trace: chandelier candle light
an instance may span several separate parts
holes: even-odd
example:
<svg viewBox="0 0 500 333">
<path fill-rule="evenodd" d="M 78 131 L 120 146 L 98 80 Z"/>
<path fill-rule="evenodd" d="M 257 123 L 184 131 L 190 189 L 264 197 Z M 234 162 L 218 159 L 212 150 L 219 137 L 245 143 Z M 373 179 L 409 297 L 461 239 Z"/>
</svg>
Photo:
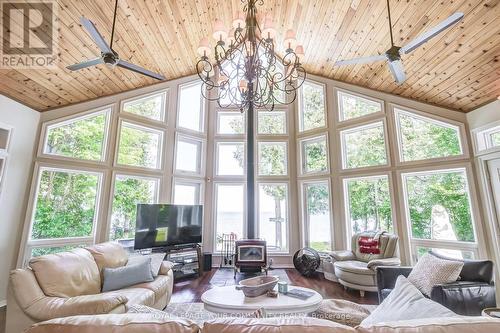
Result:
<svg viewBox="0 0 500 333">
<path fill-rule="evenodd" d="M 275 104 L 289 104 L 295 101 L 298 90 L 305 80 L 306 73 L 301 63 L 304 57 L 304 50 L 302 46 L 297 44 L 294 30 L 287 30 L 284 39 L 284 54 L 282 58 L 277 55 L 275 45 L 276 31 L 271 17 L 266 16 L 261 27 L 258 22 L 257 11 L 256 7 L 264 4 L 264 0 L 240 0 L 244 6 L 243 11 L 238 13 L 232 24 L 232 29 L 228 31 L 221 20 L 215 20 L 212 36 L 215 40 L 214 53 L 214 61 L 209 60 L 212 50 L 208 37 L 200 41 L 198 52 L 201 57 L 196 66 L 198 75 L 202 81 L 202 96 L 211 101 L 216 101 L 221 108 L 239 108 L 241 112 L 247 112 L 247 152 L 246 156 L 247 170 L 247 238 L 255 238 L 256 234 L 255 208 L 254 153 L 254 108 L 262 108 L 273 111 Z"/>
</svg>

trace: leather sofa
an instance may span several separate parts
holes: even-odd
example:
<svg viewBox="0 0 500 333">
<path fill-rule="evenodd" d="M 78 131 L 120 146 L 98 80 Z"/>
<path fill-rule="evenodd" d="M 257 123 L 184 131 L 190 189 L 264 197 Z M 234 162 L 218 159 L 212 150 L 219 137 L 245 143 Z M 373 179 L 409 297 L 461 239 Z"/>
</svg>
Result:
<svg viewBox="0 0 500 333">
<path fill-rule="evenodd" d="M 38 322 L 63 317 L 78 315 L 92 315 L 114 313 L 125 313 L 129 305 L 136 304 L 145 305 L 158 309 L 164 309 L 169 302 L 172 294 L 173 284 L 173 273 L 171 269 L 171 263 L 164 261 L 161 266 L 160 273 L 154 281 L 136 285 L 120 290 L 105 292 L 101 292 L 102 284 L 102 270 L 106 267 L 118 267 L 126 265 L 128 258 L 128 254 L 118 243 L 108 242 L 81 249 L 42 256 L 31 259 L 27 268 L 15 270 L 10 273 L 8 292 L 6 333 L 18 333 Z"/>
<path fill-rule="evenodd" d="M 401 263 L 399 258 L 395 255 L 398 239 L 396 235 L 385 233 L 381 234 L 378 240 L 380 253 L 376 254 L 362 253 L 358 242 L 361 237 L 372 237 L 376 236 L 376 232 L 363 232 L 352 235 L 351 246 L 352 250 L 348 251 L 333 251 L 329 253 L 332 258 L 336 280 L 346 288 L 358 289 L 362 298 L 364 295 L 365 291 L 377 292 L 376 268 L 380 266 L 399 266 Z"/>
<path fill-rule="evenodd" d="M 431 299 L 443 305 L 458 314 L 470 316 L 476 316 L 480 315 L 483 309 L 490 307 L 496 307 L 495 288 L 493 280 L 494 278 L 494 266 L 492 261 L 488 260 L 462 260 L 464 264 L 458 281 L 446 284 L 434 286 L 431 292 Z M 410 274 L 412 267 L 379 267 L 377 270 L 377 281 L 379 302 L 381 302 L 389 295 L 395 284 L 397 278 L 400 274 L 406 277 Z M 431 251 L 430 253 L 442 259 L 457 260 L 445 257 Z"/>
<path fill-rule="evenodd" d="M 186 319 L 173 319 L 166 317 L 152 316 L 148 314 L 123 314 L 117 315 L 80 316 L 57 319 L 37 324 L 30 328 L 26 333 L 91 333 L 102 332 L 125 333 L 241 333 L 375 333 L 488 333 L 498 332 L 500 325 L 500 320 L 483 317 L 434 318 L 415 320 L 388 322 L 366 326 L 359 326 L 354 328 L 335 323 L 327 320 L 305 317 L 291 317 L 256 319 L 234 319 L 228 318 L 209 321 L 199 325 Z"/>
</svg>

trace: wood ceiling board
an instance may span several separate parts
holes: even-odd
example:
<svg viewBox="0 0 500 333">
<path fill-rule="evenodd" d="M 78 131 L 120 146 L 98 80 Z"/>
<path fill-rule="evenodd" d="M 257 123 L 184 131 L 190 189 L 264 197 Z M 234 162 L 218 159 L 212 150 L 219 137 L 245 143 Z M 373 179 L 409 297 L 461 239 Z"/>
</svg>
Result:
<svg viewBox="0 0 500 333">
<path fill-rule="evenodd" d="M 264 6 L 259 8 L 262 19 L 266 14 L 272 16 L 279 31 L 277 42 L 281 53 L 284 32 L 291 27 L 297 31 L 297 38 L 304 46 L 306 53 L 304 66 L 309 73 L 457 110 L 468 111 L 496 98 L 498 94 L 500 27 L 496 22 L 500 16 L 500 0 L 462 0 L 452 1 L 430 0 L 391 0 L 391 11 L 396 45 L 402 45 L 458 10 L 466 14 L 463 21 L 403 58 L 408 79 L 402 86 L 395 85 L 385 62 L 341 67 L 334 66 L 335 61 L 383 53 L 389 48 L 390 42 L 385 1 L 375 0 L 320 0 L 316 1 L 294 0 L 265 0 Z M 110 69 L 103 65 L 76 72 L 66 71 L 65 66 L 96 57 L 100 52 L 78 21 L 82 15 L 92 20 L 107 41 L 110 37 L 114 4 L 113 0 L 57 0 L 58 10 L 60 64 L 57 70 L 0 70 L 0 92 L 41 111 L 155 84 L 156 80 L 119 68 Z M 194 74 L 198 57 L 196 51 L 199 39 L 211 35 L 214 19 L 221 19 L 229 28 L 233 16 L 242 9 L 240 0 L 120 0 L 115 35 L 114 47 L 123 59 L 160 73 L 171 79 Z"/>
</svg>

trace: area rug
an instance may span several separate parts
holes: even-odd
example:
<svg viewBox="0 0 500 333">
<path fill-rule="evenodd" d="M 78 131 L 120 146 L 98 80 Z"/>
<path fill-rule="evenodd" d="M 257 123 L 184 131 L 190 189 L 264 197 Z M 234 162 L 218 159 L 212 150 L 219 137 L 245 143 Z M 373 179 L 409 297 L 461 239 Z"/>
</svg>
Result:
<svg viewBox="0 0 500 333">
<path fill-rule="evenodd" d="M 231 268 L 223 268 L 218 270 L 211 279 L 210 284 L 216 286 L 227 286 L 234 285 L 245 279 L 263 275 L 263 273 L 236 273 L 236 280 L 234 277 L 234 270 Z M 285 270 L 283 269 L 274 269 L 268 271 L 268 275 L 272 276 L 276 276 L 282 281 L 290 282 Z"/>
</svg>

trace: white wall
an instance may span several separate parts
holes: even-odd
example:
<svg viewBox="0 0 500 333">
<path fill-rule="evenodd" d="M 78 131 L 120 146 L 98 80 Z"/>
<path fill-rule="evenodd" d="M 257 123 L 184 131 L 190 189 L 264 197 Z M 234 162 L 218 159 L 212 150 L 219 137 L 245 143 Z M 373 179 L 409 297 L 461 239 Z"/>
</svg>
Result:
<svg viewBox="0 0 500 333">
<path fill-rule="evenodd" d="M 12 127 L 6 167 L 3 179 L 3 184 L 0 190 L 0 254 L 0 306 L 5 304 L 9 272 L 16 264 L 25 214 L 25 207 L 27 199 L 26 192 L 29 183 L 33 161 L 33 153 L 38 130 L 40 116 L 39 112 L 12 100 L 0 94 L 0 123 Z"/>
<path fill-rule="evenodd" d="M 496 100 L 494 101 L 466 114 L 468 124 L 470 129 L 473 130 L 477 128 L 482 127 L 497 121 L 500 121 L 500 100 Z"/>
</svg>

